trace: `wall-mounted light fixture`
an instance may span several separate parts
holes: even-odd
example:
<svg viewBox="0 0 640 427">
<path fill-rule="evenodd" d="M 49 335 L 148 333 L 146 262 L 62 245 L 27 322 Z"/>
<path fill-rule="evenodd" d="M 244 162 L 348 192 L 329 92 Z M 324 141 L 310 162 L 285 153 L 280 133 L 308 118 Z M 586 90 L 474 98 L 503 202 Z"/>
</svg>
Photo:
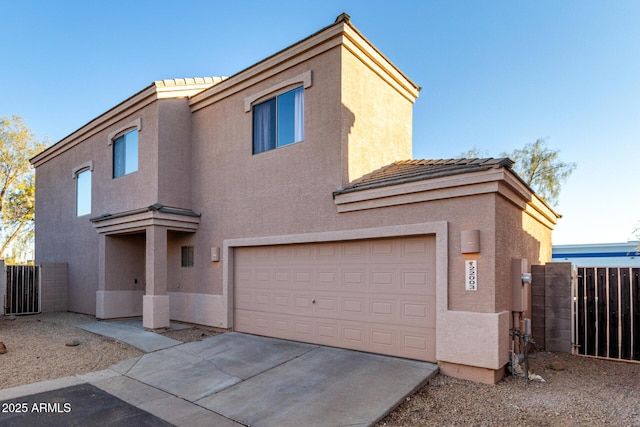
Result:
<svg viewBox="0 0 640 427">
<path fill-rule="evenodd" d="M 211 250 L 211 261 L 214 262 L 219 262 L 220 260 L 220 248 L 218 247 L 212 247 Z"/>
<path fill-rule="evenodd" d="M 461 254 L 480 253 L 480 230 L 461 230 Z"/>
</svg>

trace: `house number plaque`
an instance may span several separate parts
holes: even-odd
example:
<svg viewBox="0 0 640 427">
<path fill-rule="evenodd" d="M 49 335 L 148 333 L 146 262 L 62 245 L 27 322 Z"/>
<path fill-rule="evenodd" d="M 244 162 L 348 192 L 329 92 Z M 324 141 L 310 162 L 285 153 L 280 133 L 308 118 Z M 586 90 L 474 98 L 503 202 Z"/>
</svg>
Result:
<svg viewBox="0 0 640 427">
<path fill-rule="evenodd" d="M 466 290 L 476 291 L 478 283 L 477 270 L 477 260 L 465 260 L 465 274 Z"/>
</svg>

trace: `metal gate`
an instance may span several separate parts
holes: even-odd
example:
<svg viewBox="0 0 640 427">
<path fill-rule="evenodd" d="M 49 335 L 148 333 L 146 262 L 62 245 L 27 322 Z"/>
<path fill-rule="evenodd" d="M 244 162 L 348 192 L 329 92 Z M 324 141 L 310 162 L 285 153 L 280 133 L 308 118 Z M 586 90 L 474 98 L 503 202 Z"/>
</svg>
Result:
<svg viewBox="0 0 640 427">
<path fill-rule="evenodd" d="M 640 360 L 640 268 L 595 268 L 579 267 L 577 279 L 572 284 L 573 350 L 574 354 L 629 360 Z"/>
<path fill-rule="evenodd" d="M 9 315 L 24 314 L 32 314 L 41 312 L 41 294 L 40 271 L 39 266 L 25 265 L 10 265 L 6 267 L 6 291 L 5 314 Z"/>
</svg>

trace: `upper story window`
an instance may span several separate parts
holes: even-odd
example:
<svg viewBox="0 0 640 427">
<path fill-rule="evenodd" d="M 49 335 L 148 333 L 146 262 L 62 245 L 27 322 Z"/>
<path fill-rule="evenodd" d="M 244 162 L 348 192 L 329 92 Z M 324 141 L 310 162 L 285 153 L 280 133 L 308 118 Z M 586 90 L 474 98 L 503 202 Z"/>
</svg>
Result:
<svg viewBox="0 0 640 427">
<path fill-rule="evenodd" d="M 300 86 L 260 103 L 253 105 L 253 153 L 255 154 L 302 141 L 304 137 L 304 87 Z"/>
<path fill-rule="evenodd" d="M 134 172 L 138 170 L 138 129 L 134 129 L 129 131 L 113 140 L 113 178 L 115 178 Z"/>
<path fill-rule="evenodd" d="M 76 216 L 81 216 L 91 214 L 91 169 L 85 169 L 75 174 L 76 186 Z"/>
</svg>

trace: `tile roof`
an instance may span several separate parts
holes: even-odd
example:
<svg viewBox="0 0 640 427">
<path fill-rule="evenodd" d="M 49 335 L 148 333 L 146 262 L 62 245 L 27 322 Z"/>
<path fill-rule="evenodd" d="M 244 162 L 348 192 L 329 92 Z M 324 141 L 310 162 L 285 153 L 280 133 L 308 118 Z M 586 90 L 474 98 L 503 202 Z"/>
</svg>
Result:
<svg viewBox="0 0 640 427">
<path fill-rule="evenodd" d="M 174 87 L 181 86 L 204 85 L 213 85 L 218 83 L 228 78 L 220 76 L 221 77 L 202 77 L 186 78 L 166 79 L 162 80 L 154 81 L 155 87 Z"/>
<path fill-rule="evenodd" d="M 155 211 L 165 213 L 188 216 L 195 217 L 200 217 L 200 214 L 191 210 L 166 206 L 160 203 L 155 203 L 155 204 L 142 208 L 114 214 L 104 214 L 96 217 L 90 218 L 90 222 L 95 223 L 117 218 L 120 218 L 142 213 Z"/>
<path fill-rule="evenodd" d="M 333 196 L 366 189 L 375 188 L 454 175 L 504 168 L 511 169 L 514 162 L 507 158 L 499 158 L 469 159 L 464 158 L 460 159 L 414 160 L 397 161 L 381 168 L 354 181 L 342 189 L 335 192 Z"/>
</svg>

